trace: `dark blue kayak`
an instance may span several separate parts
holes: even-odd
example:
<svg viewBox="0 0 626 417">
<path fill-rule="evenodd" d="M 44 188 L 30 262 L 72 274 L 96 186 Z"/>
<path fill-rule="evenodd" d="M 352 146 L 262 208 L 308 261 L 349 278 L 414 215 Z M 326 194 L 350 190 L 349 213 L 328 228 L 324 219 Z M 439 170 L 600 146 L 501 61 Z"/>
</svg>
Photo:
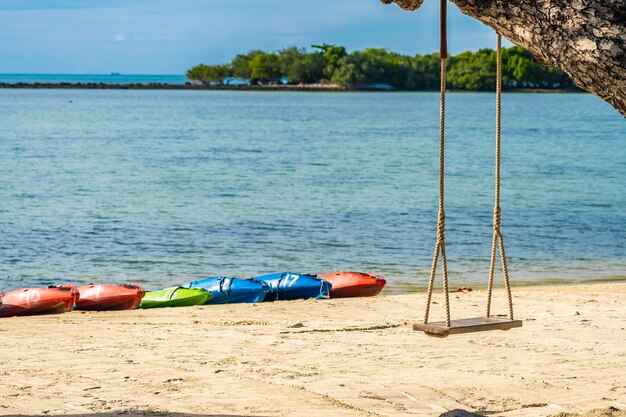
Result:
<svg viewBox="0 0 626 417">
<path fill-rule="evenodd" d="M 227 277 L 214 277 L 195 281 L 185 285 L 185 287 L 194 288 L 202 288 L 207 290 L 212 294 L 212 298 L 208 299 L 206 304 L 251 303 L 261 302 L 270 291 L 269 285 L 263 282 L 252 279 L 243 279 Z"/>
<path fill-rule="evenodd" d="M 329 282 L 311 275 L 296 274 L 289 272 L 283 272 L 253 278 L 258 281 L 263 281 L 269 285 L 270 291 L 266 296 L 264 301 L 287 300 L 306 299 L 313 298 L 317 299 L 322 298 L 329 298 L 329 293 L 332 286 Z"/>
</svg>

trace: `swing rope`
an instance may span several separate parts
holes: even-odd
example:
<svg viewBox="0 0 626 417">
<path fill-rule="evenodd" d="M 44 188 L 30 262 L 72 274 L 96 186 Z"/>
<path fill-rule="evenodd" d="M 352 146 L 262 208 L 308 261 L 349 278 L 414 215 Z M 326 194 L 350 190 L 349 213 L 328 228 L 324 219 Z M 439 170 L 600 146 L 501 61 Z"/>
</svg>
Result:
<svg viewBox="0 0 626 417">
<path fill-rule="evenodd" d="M 495 198 L 493 224 L 493 234 L 488 287 L 488 294 L 486 312 L 486 317 L 491 317 L 491 306 L 497 246 L 499 246 L 502 269 L 505 288 L 507 292 L 509 314 L 508 316 L 510 320 L 514 319 L 512 298 L 503 236 L 500 229 L 501 225 L 500 186 L 500 165 L 501 158 L 500 154 L 501 134 L 501 92 L 502 70 L 502 37 L 498 32 L 497 37 L 497 58 L 496 81 L 496 125 L 495 176 Z"/>
<path fill-rule="evenodd" d="M 451 322 L 445 238 L 445 221 L 444 198 L 445 172 L 445 115 L 448 53 L 447 48 L 447 0 L 440 0 L 440 64 L 441 68 L 440 101 L 440 124 L 439 193 L 437 231 L 437 237 L 429 281 L 426 306 L 424 318 L 424 324 L 428 324 L 430 309 L 435 278 L 439 258 L 441 255 L 441 265 L 446 318 L 446 326 L 450 328 Z M 509 313 L 509 319 L 513 321 L 513 306 L 503 236 L 500 229 L 501 225 L 500 190 L 500 154 L 501 132 L 501 90 L 502 68 L 502 37 L 498 32 L 497 37 L 496 101 L 496 136 L 495 199 L 493 226 L 492 250 L 490 264 L 486 313 L 488 319 L 491 315 L 491 306 L 497 247 L 499 248 L 505 287 L 507 292 Z"/>
<path fill-rule="evenodd" d="M 450 327 L 450 309 L 449 300 L 448 277 L 446 253 L 445 240 L 445 222 L 444 199 L 445 167 L 445 114 L 446 94 L 447 74 L 446 69 L 448 56 L 447 47 L 447 0 L 440 0 L 440 64 L 441 68 L 440 81 L 440 123 L 439 136 L 440 140 L 439 177 L 439 194 L 437 232 L 437 238 L 429 282 L 427 302 L 424 319 L 426 325 L 428 321 L 436 271 L 439 255 L 441 252 L 441 261 L 443 281 L 443 288 L 445 300 L 446 326 Z"/>
</svg>

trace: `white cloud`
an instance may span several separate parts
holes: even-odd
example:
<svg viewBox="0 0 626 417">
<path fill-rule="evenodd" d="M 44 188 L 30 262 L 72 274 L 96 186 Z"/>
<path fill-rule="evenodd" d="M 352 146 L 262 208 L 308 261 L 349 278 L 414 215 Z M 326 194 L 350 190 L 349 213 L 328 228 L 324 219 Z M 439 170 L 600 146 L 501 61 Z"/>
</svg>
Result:
<svg viewBox="0 0 626 417">
<path fill-rule="evenodd" d="M 126 35 L 121 33 L 117 33 L 115 36 L 114 40 L 117 42 L 123 42 L 128 40 L 126 39 L 128 39 Z"/>
</svg>

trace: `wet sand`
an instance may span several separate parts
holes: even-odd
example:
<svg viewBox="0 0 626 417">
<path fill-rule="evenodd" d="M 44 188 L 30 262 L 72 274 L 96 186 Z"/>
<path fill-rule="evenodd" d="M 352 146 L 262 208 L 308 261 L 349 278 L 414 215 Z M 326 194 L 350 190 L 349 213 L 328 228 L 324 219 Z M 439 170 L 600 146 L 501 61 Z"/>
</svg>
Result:
<svg viewBox="0 0 626 417">
<path fill-rule="evenodd" d="M 204 416 L 436 416 L 456 408 L 485 415 L 530 417 L 555 415 L 626 416 L 626 283 L 586 285 L 517 288 L 515 292 L 516 316 L 524 321 L 523 329 L 451 336 L 445 339 L 431 338 L 411 330 L 411 323 L 421 319 L 425 294 L 383 295 L 376 298 L 267 303 L 256 305 L 211 306 L 127 312 L 88 313 L 72 312 L 65 315 L 0 319 L 0 415 L 64 415 L 81 416 L 146 415 L 179 417 Z M 484 291 L 451 294 L 453 318 L 483 314 Z M 506 312 L 503 292 L 497 291 L 495 312 Z M 432 310 L 434 318 L 442 317 L 440 293 Z"/>
</svg>

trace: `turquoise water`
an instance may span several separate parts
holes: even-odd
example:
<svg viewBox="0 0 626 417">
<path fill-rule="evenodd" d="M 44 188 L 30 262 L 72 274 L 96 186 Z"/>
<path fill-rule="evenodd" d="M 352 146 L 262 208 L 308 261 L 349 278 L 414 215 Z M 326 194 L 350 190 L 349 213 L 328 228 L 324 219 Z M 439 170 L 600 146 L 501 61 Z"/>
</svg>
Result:
<svg viewBox="0 0 626 417">
<path fill-rule="evenodd" d="M 93 83 L 116 84 L 132 84 L 136 83 L 143 84 L 155 83 L 170 84 L 184 84 L 189 81 L 184 75 L 139 75 L 117 74 L 0 74 L 0 83 Z"/>
<path fill-rule="evenodd" d="M 338 269 L 370 270 L 388 277 L 391 290 L 401 291 L 426 284 L 435 240 L 438 169 L 438 95 L 434 93 L 308 93 L 197 91 L 0 90 L 0 287 L 4 289 L 69 281 L 135 281 L 158 287 L 221 274 L 247 277 L 277 271 L 326 272 Z M 512 278 L 516 283 L 590 279 L 626 275 L 626 122 L 615 110 L 595 97 L 584 94 L 505 94 L 503 106 L 503 225 Z M 448 100 L 447 195 L 447 238 L 451 286 L 474 285 L 484 280 L 489 264 L 493 191 L 494 95 L 478 93 L 451 93 Z"/>
</svg>

